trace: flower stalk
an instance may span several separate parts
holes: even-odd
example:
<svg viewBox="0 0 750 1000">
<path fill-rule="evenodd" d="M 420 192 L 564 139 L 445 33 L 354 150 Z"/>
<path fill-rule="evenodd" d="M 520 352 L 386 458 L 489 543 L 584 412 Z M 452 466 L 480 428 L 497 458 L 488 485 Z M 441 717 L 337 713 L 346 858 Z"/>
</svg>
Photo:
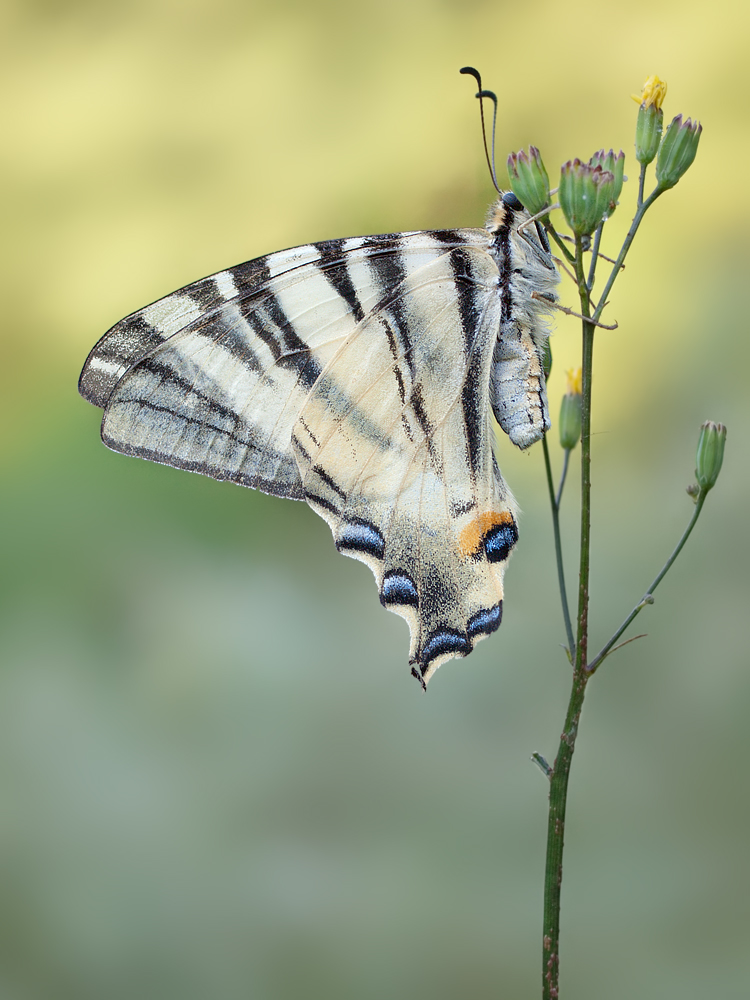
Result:
<svg viewBox="0 0 750 1000">
<path fill-rule="evenodd" d="M 707 494 L 716 482 L 723 459 L 726 428 L 708 421 L 701 430 L 696 459 L 697 484 L 688 491 L 696 499 L 693 515 L 676 548 L 639 602 L 595 657 L 588 662 L 589 624 L 589 578 L 591 547 L 591 460 L 594 335 L 610 293 L 647 210 L 661 194 L 679 181 L 694 159 L 702 127 L 677 115 L 662 138 L 662 105 L 667 85 L 651 76 L 642 90 L 636 129 L 636 157 L 641 166 L 635 211 L 628 232 L 596 302 L 592 298 L 596 269 L 602 258 L 599 251 L 605 221 L 616 208 L 623 182 L 624 155 L 599 151 L 586 163 L 576 158 L 563 165 L 559 190 L 560 207 L 573 234 L 574 252 L 569 251 L 551 223 L 547 230 L 574 269 L 582 323 L 581 374 L 580 386 L 572 380 L 561 411 L 560 439 L 564 454 L 559 490 L 555 492 L 548 444 L 545 437 L 543 451 L 552 514 L 559 587 L 569 653 L 572 665 L 572 684 L 565 720 L 554 762 L 550 767 L 537 753 L 534 758 L 549 779 L 549 805 L 545 876 L 543 930 L 543 1000 L 559 1000 L 560 918 L 563 854 L 568 784 L 587 684 L 644 606 L 653 602 L 652 594 L 681 552 L 700 515 Z M 575 633 L 568 606 L 560 529 L 560 509 L 570 454 L 581 436 L 581 495 L 579 545 L 579 578 Z M 657 185 L 649 196 L 644 198 L 647 167 L 656 158 Z M 593 233 L 593 252 L 586 272 L 583 255 L 590 250 Z"/>
</svg>

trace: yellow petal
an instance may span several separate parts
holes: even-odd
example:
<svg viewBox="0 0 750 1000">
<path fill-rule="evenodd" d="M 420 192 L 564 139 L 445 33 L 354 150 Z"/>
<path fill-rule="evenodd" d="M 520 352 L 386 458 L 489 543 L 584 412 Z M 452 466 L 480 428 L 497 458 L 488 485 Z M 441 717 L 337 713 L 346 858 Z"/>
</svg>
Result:
<svg viewBox="0 0 750 1000">
<path fill-rule="evenodd" d="M 633 99 L 639 104 L 647 106 L 654 105 L 657 109 L 660 109 L 667 92 L 667 84 L 656 75 L 652 75 L 644 82 L 641 96 L 632 95 Z"/>
<path fill-rule="evenodd" d="M 578 395 L 582 395 L 582 367 L 568 369 L 566 372 L 567 380 L 567 390 L 568 394 Z"/>
</svg>

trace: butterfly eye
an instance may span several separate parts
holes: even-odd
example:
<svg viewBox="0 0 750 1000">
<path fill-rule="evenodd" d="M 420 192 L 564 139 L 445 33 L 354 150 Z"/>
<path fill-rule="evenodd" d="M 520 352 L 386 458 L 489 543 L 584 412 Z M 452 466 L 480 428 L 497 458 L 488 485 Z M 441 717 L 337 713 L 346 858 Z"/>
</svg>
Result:
<svg viewBox="0 0 750 1000">
<path fill-rule="evenodd" d="M 519 211 L 524 209 L 523 205 L 513 192 L 510 191 L 503 194 L 502 199 L 503 203 L 514 211 Z"/>
</svg>

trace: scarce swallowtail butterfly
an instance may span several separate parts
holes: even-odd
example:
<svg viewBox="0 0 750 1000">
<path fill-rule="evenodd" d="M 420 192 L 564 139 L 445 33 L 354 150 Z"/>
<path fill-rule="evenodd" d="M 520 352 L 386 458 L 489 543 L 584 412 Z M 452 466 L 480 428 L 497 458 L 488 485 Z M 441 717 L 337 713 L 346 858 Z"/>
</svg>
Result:
<svg viewBox="0 0 750 1000">
<path fill-rule="evenodd" d="M 102 440 L 111 449 L 308 503 L 329 524 L 338 551 L 366 563 L 375 575 L 381 603 L 407 620 L 410 631 L 410 664 L 423 687 L 442 661 L 469 654 L 477 641 L 496 630 L 501 622 L 504 568 L 518 536 L 515 503 L 496 462 L 493 417 L 515 445 L 526 449 L 550 427 L 542 358 L 558 276 L 545 235 L 512 193 L 504 193 L 490 211 L 487 228 L 410 232 L 326 241 L 269 254 L 202 279 L 129 315 L 101 337 L 86 361 L 78 385 L 84 398 L 103 409 Z"/>
</svg>

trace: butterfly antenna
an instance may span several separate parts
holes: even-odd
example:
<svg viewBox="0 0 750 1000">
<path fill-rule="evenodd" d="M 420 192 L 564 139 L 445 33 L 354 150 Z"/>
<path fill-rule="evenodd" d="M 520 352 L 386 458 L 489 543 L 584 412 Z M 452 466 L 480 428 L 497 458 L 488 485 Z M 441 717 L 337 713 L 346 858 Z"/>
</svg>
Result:
<svg viewBox="0 0 750 1000">
<path fill-rule="evenodd" d="M 500 193 L 496 177 L 495 160 L 495 142 L 498 102 L 496 94 L 492 91 L 483 89 L 479 71 L 472 67 L 468 66 L 460 69 L 461 74 L 471 75 L 477 82 L 479 89 L 476 97 L 480 103 L 480 113 L 485 154 L 487 163 L 495 189 Z M 491 155 L 487 140 L 486 127 L 483 106 L 483 99 L 491 100 L 493 104 L 493 116 L 491 150 Z"/>
<path fill-rule="evenodd" d="M 491 171 L 493 183 L 499 194 L 500 190 L 496 179 L 495 153 L 496 127 L 498 109 L 498 102 L 497 95 L 493 92 L 489 90 L 481 90 L 478 95 L 481 105 L 481 98 L 486 98 L 492 101 L 493 105 L 493 115 L 491 148 Z M 485 140 L 485 151 L 487 155 L 487 145 Z"/>
</svg>

